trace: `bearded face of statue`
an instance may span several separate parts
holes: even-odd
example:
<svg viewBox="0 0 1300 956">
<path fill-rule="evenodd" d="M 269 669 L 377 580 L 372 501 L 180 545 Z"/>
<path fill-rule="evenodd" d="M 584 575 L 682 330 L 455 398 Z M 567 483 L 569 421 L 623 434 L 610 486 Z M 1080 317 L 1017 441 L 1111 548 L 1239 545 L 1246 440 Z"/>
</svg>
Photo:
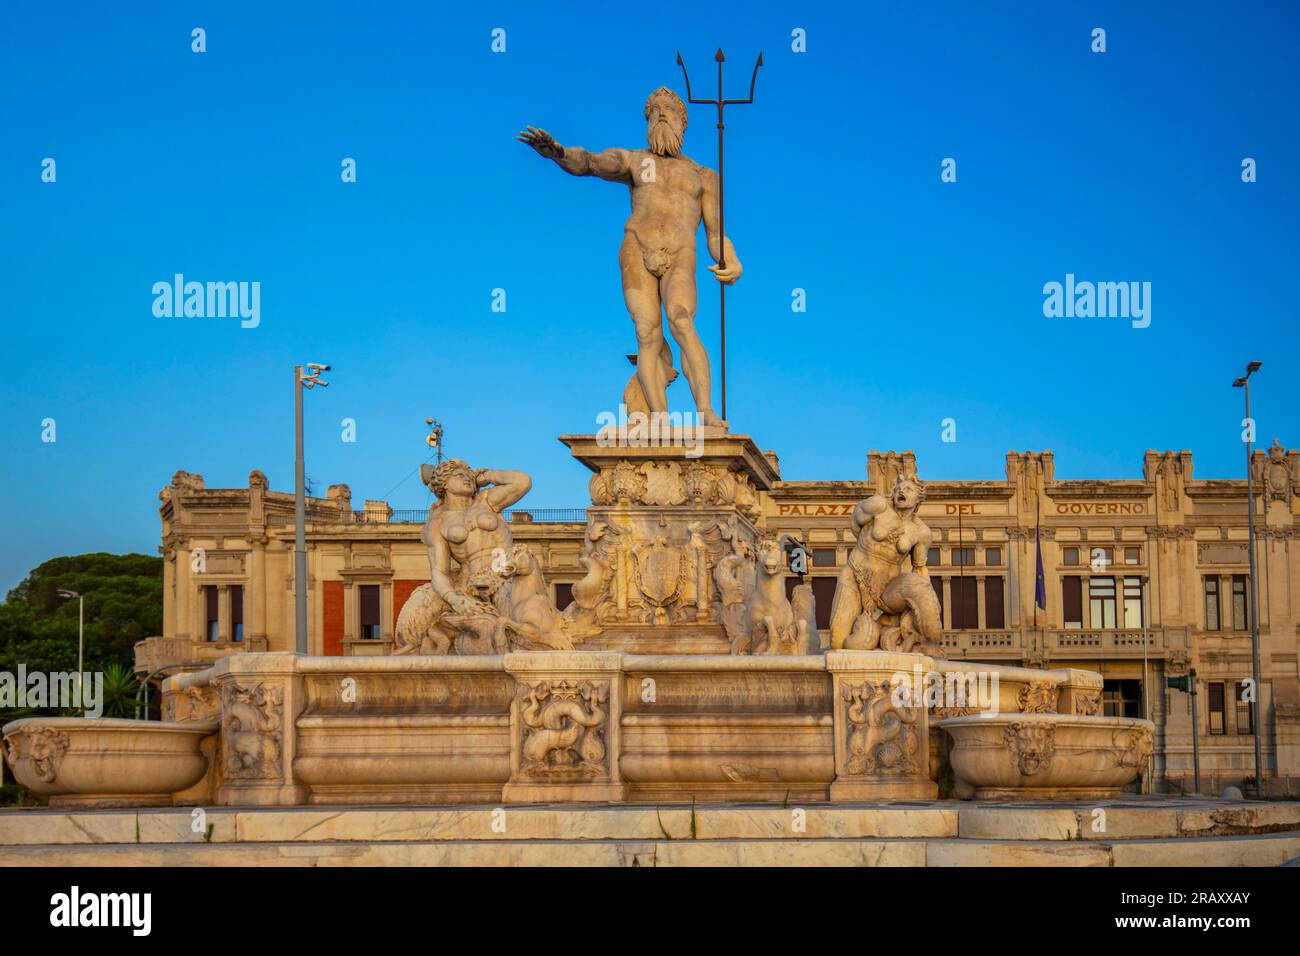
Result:
<svg viewBox="0 0 1300 956">
<path fill-rule="evenodd" d="M 651 103 L 647 120 L 647 136 L 650 149 L 658 155 L 670 157 L 678 155 L 681 151 L 684 135 L 684 122 L 675 104 L 666 97 L 656 97 Z"/>
</svg>

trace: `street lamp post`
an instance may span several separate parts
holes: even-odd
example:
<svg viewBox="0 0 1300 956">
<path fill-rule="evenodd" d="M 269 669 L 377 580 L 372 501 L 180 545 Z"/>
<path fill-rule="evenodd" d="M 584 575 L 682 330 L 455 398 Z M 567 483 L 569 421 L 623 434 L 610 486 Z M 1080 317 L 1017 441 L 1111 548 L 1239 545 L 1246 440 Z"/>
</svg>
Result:
<svg viewBox="0 0 1300 956">
<path fill-rule="evenodd" d="M 78 706 L 82 703 L 81 687 L 82 675 L 84 668 L 84 597 L 80 592 L 76 592 L 69 589 L 59 589 L 57 593 L 64 598 L 77 598 L 79 609 L 78 646 L 78 663 L 76 675 L 77 696 Z"/>
<path fill-rule="evenodd" d="M 306 368 L 311 374 L 304 374 L 304 366 L 294 366 L 295 416 L 295 625 L 297 654 L 308 654 L 307 611 L 307 563 L 305 541 L 305 488 L 303 410 L 303 388 L 327 387 L 329 383 L 320 379 L 320 373 L 331 370 L 329 364 L 307 363 Z"/>
<path fill-rule="evenodd" d="M 1247 450 L 1248 534 L 1248 549 L 1250 588 L 1250 605 L 1248 609 L 1251 635 L 1252 667 L 1253 678 L 1252 725 L 1254 744 L 1256 799 L 1263 797 L 1263 767 L 1260 728 L 1260 714 L 1259 703 L 1262 687 L 1259 659 L 1258 608 L 1258 597 L 1256 565 L 1255 514 L 1255 499 L 1253 487 L 1253 448 L 1254 424 L 1250 412 L 1249 377 L 1263 366 L 1260 361 L 1250 361 L 1247 366 L 1245 375 L 1238 378 L 1233 382 L 1233 386 L 1243 388 L 1245 395 L 1245 422 Z"/>
</svg>

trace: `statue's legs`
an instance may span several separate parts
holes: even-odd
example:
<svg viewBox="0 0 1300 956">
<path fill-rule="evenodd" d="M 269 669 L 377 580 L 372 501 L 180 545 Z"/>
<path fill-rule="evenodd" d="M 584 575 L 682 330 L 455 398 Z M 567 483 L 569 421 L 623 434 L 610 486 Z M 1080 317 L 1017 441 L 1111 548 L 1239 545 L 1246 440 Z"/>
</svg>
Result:
<svg viewBox="0 0 1300 956">
<path fill-rule="evenodd" d="M 630 232 L 624 237 L 619 256 L 625 302 L 635 326 L 638 346 L 637 377 L 649 409 L 652 412 L 667 412 L 666 388 L 671 367 L 671 358 L 663 335 L 659 286 L 659 280 L 645 268 L 641 246 Z"/>
<path fill-rule="evenodd" d="M 847 565 L 840 570 L 832 604 L 830 622 L 830 632 L 831 646 L 834 650 L 843 648 L 853 629 L 855 623 L 863 609 L 853 569 Z"/>
<path fill-rule="evenodd" d="M 687 247 L 676 251 L 672 264 L 662 279 L 661 291 L 671 333 L 680 350 L 682 367 L 695 401 L 697 411 L 702 424 L 715 424 L 721 421 L 711 406 L 711 380 L 708 356 L 696 331 L 694 319 L 697 308 L 697 298 L 695 274 L 696 262 L 694 248 Z"/>
</svg>

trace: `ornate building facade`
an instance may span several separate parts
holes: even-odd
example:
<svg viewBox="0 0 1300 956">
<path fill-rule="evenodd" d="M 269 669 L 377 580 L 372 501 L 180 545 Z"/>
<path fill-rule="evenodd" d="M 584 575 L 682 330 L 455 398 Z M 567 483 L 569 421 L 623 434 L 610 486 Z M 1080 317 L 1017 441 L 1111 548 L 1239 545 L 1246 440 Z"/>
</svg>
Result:
<svg viewBox="0 0 1300 956">
<path fill-rule="evenodd" d="M 1037 667 L 1080 667 L 1102 673 L 1106 714 L 1150 718 L 1157 724 L 1153 782 L 1156 789 L 1189 788 L 1193 770 L 1193 700 L 1202 780 L 1209 790 L 1253 775 L 1253 711 L 1241 698 L 1250 693 L 1252 615 L 1258 614 L 1261 670 L 1260 719 L 1266 773 L 1281 791 L 1300 789 L 1300 502 L 1300 453 L 1275 444 L 1255 456 L 1258 609 L 1250 598 L 1246 481 L 1194 478 L 1190 451 L 1146 452 L 1141 480 L 1056 480 L 1052 452 L 1007 452 L 1003 480 L 927 482 L 920 515 L 934 532 L 927 568 L 942 609 L 944 651 L 949 658 Z M 293 495 L 269 490 L 264 474 L 254 470 L 245 489 L 208 489 L 200 476 L 179 471 L 160 495 L 165 569 L 164 633 L 136 646 L 136 672 L 153 681 L 237 651 L 294 649 Z M 308 501 L 307 531 L 310 652 L 325 655 L 373 655 L 391 652 L 395 623 L 406 600 L 428 577 L 428 557 L 420 537 L 425 513 L 393 511 L 383 500 L 354 507 L 346 484 Z M 912 452 L 871 452 L 867 481 L 779 481 L 755 493 L 760 528 L 803 546 L 824 644 L 835 581 L 854 543 L 853 504 L 918 470 Z M 522 508 L 508 513 L 513 538 L 536 554 L 558 607 L 568 605 L 573 584 L 582 578 L 586 510 L 540 511 Z M 1170 685 L 1195 671 L 1196 696 Z"/>
</svg>

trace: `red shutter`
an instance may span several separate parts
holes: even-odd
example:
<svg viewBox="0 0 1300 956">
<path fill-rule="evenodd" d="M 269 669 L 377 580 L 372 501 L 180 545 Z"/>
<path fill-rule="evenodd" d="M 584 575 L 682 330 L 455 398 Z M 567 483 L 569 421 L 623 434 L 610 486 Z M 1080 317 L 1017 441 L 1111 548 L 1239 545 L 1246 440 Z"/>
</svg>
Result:
<svg viewBox="0 0 1300 956">
<path fill-rule="evenodd" d="M 952 626 L 956 629 L 973 629 L 978 627 L 977 579 L 973 577 L 952 577 L 950 581 L 952 600 Z"/>
<path fill-rule="evenodd" d="M 1064 576 L 1061 582 L 1062 591 L 1063 623 L 1068 624 L 1075 624 L 1082 625 L 1082 589 L 1081 576 Z"/>
<path fill-rule="evenodd" d="M 1000 575 L 984 578 L 985 586 L 985 627 L 991 629 L 1005 629 L 1003 579 Z"/>
<path fill-rule="evenodd" d="M 323 653 L 327 656 L 342 656 L 342 644 L 344 629 L 344 583 L 340 581 L 324 581 L 322 594 L 323 604 Z"/>
</svg>

